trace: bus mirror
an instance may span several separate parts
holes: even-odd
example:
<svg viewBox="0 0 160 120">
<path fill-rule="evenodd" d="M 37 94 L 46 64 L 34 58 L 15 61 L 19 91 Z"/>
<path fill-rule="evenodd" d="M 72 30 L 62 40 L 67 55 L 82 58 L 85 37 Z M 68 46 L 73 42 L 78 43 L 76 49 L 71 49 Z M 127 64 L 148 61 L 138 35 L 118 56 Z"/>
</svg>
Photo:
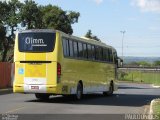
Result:
<svg viewBox="0 0 160 120">
<path fill-rule="evenodd" d="M 123 67 L 123 60 L 122 59 L 118 57 L 117 59 L 118 63 L 117 61 L 118 64 L 118 67 Z"/>
<path fill-rule="evenodd" d="M 124 60 L 120 59 L 120 67 L 123 67 L 123 61 Z"/>
</svg>

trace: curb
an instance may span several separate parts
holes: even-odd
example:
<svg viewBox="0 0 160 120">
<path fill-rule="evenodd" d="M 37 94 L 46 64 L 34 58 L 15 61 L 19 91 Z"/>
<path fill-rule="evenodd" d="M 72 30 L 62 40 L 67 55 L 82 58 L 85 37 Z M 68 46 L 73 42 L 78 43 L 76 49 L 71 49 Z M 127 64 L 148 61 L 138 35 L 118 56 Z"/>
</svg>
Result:
<svg viewBox="0 0 160 120">
<path fill-rule="evenodd" d="M 156 100 L 152 100 L 150 104 L 150 108 L 149 113 L 151 116 L 153 113 L 153 104 L 155 101 Z"/>
<path fill-rule="evenodd" d="M 150 108 L 149 113 L 151 116 L 153 113 L 153 104 L 157 102 L 158 100 L 158 103 L 160 99 L 158 98 L 153 100 L 152 100 L 150 104 Z"/>
<path fill-rule="evenodd" d="M 155 86 L 153 83 L 152 86 L 154 88 L 160 88 L 160 86 Z"/>
<path fill-rule="evenodd" d="M 6 89 L 0 89 L 0 95 L 9 94 L 13 93 L 13 89 L 12 88 L 8 88 Z"/>
</svg>

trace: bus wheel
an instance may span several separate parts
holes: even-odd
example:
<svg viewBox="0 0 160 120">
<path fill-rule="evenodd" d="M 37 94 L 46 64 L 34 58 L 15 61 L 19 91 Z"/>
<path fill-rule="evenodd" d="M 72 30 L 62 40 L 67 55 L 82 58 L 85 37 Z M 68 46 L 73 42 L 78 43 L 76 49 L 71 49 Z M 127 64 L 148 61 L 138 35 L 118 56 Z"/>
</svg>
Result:
<svg viewBox="0 0 160 120">
<path fill-rule="evenodd" d="M 50 95 L 49 94 L 41 93 L 36 93 L 35 96 L 37 99 L 44 100 L 48 100 Z"/>
<path fill-rule="evenodd" d="M 103 92 L 103 95 L 108 96 L 114 95 L 113 94 L 114 88 L 113 83 L 111 83 L 109 89 L 109 91 L 107 91 Z"/>
<path fill-rule="evenodd" d="M 83 94 L 83 88 L 82 83 L 79 82 L 77 86 L 76 97 L 76 99 L 80 100 L 81 98 L 82 100 Z"/>
</svg>

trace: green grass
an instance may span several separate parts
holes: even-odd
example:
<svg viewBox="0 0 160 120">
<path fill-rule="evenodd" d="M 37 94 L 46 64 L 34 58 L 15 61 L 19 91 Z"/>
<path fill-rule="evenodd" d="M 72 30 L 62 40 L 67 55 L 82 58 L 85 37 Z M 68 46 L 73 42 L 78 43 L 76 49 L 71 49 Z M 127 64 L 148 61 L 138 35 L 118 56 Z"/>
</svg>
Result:
<svg viewBox="0 0 160 120">
<path fill-rule="evenodd" d="M 160 72 L 154 71 L 140 71 L 136 70 L 138 71 L 133 70 L 135 71 L 131 70 L 133 71 L 129 70 L 131 71 L 124 70 L 126 71 L 122 70 L 124 71 L 119 71 L 119 76 L 118 74 L 119 80 L 127 81 L 138 82 L 147 83 L 151 84 L 160 85 Z"/>
<path fill-rule="evenodd" d="M 158 100 L 154 100 L 156 101 L 154 102 L 152 107 L 153 113 L 154 115 L 158 115 L 158 116 L 160 120 L 160 99 L 156 99 Z"/>
<path fill-rule="evenodd" d="M 156 114 L 160 115 L 160 101 L 158 102 L 156 102 L 153 106 L 153 113 Z"/>
</svg>

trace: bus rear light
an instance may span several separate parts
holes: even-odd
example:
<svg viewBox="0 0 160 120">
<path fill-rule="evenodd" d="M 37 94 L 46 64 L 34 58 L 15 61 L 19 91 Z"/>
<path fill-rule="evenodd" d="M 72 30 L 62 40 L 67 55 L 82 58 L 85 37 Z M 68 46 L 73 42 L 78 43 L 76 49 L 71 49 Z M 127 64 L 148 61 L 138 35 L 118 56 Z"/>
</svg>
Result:
<svg viewBox="0 0 160 120">
<path fill-rule="evenodd" d="M 61 67 L 60 63 L 57 63 L 57 75 L 59 79 L 61 75 Z"/>
</svg>

